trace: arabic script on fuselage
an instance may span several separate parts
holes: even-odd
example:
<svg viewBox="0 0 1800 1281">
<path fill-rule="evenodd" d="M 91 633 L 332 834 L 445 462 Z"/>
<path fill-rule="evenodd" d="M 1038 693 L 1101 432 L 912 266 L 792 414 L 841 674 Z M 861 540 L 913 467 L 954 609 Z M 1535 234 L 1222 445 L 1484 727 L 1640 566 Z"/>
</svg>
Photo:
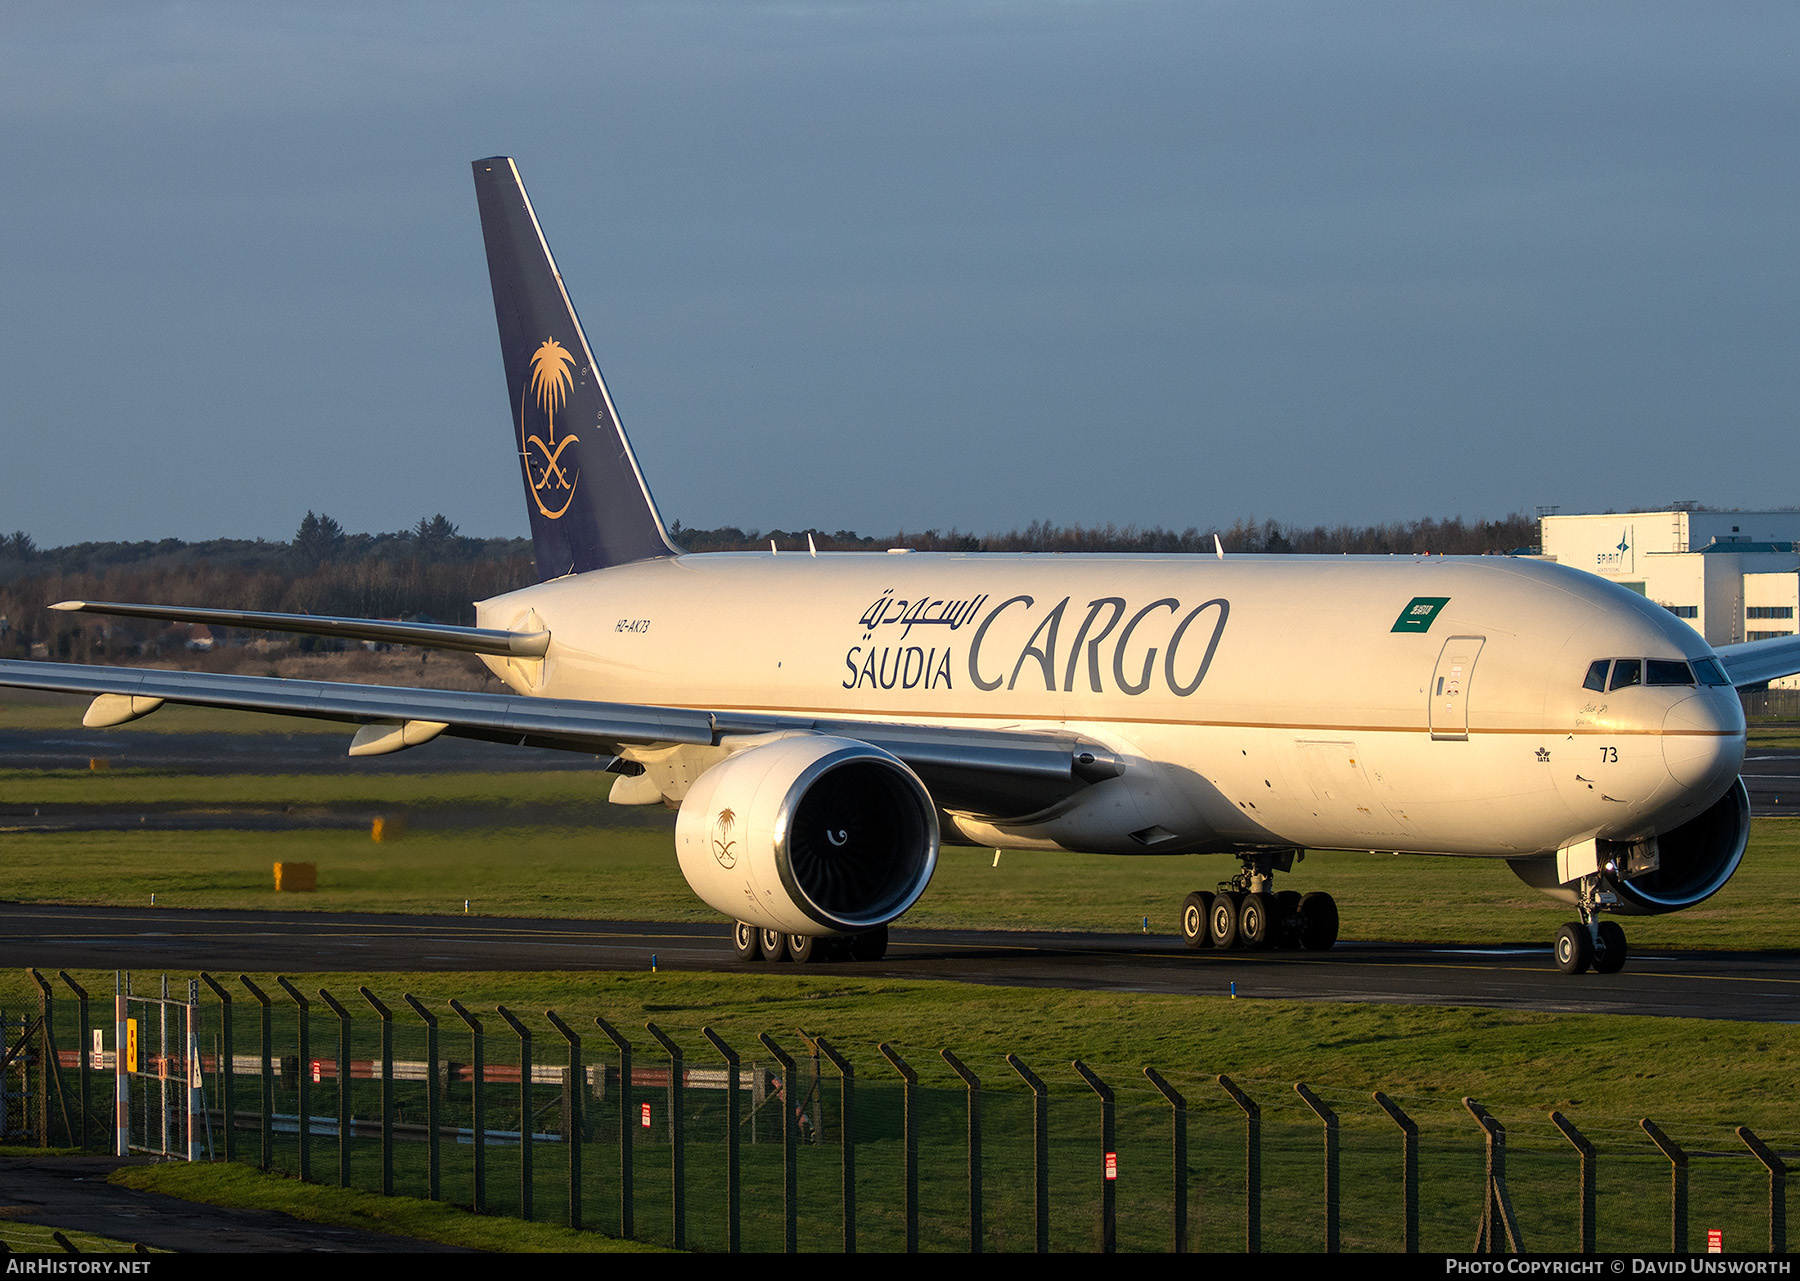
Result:
<svg viewBox="0 0 1800 1281">
<path fill-rule="evenodd" d="M 1190 608 L 1172 596 L 1139 605 L 1119 596 L 1103 596 L 1078 604 L 1075 598 L 1018 594 L 994 604 L 986 593 L 963 599 L 929 597 L 899 598 L 891 588 L 866 607 L 858 619 L 863 635 L 846 651 L 843 689 L 953 689 L 962 681 L 983 692 L 1022 687 L 1062 693 L 1086 692 L 1144 695 L 1154 688 L 1184 698 L 1198 690 L 1212 663 L 1230 614 L 1229 600 L 1214 597 Z"/>
</svg>

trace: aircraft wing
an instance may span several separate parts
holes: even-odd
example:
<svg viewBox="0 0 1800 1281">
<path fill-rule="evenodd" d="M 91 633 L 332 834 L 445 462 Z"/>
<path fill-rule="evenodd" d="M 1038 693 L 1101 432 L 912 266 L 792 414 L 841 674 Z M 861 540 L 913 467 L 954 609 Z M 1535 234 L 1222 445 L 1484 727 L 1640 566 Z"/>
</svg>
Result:
<svg viewBox="0 0 1800 1281">
<path fill-rule="evenodd" d="M 1770 639 L 1745 642 L 1714 647 L 1714 652 L 1722 663 L 1734 686 L 1740 688 L 1761 684 L 1775 678 L 1800 674 L 1800 636 L 1786 636 Z"/>
<path fill-rule="evenodd" d="M 0 686 L 97 695 L 83 723 L 97 727 L 121 724 L 172 703 L 328 719 L 361 725 L 350 746 L 351 755 L 376 755 L 423 743 L 439 735 L 613 756 L 629 746 L 715 746 L 731 738 L 797 729 L 854 739 L 888 750 L 916 771 L 942 807 L 1004 817 L 1035 812 L 1121 770 L 1120 763 L 1108 749 L 1070 734 L 1029 730 L 987 730 L 770 714 L 714 713 L 709 710 L 262 677 L 7 660 L 0 662 Z M 637 768 L 620 761 L 618 772 L 635 773 Z"/>
</svg>

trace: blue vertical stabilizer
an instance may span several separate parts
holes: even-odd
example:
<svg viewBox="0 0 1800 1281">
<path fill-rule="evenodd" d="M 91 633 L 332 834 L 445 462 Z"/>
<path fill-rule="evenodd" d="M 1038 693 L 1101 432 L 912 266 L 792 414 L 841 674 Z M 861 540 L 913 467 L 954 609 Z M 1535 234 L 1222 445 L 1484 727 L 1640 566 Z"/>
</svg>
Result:
<svg viewBox="0 0 1800 1281">
<path fill-rule="evenodd" d="M 472 163 L 508 386 L 514 443 L 520 456 L 540 580 L 677 553 L 657 512 L 512 159 L 495 156 Z"/>
</svg>

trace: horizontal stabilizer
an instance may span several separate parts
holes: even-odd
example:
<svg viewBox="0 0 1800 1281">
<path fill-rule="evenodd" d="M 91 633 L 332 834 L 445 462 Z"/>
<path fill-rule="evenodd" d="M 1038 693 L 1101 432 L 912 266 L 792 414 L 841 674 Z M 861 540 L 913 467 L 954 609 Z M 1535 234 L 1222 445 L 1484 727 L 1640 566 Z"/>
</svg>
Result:
<svg viewBox="0 0 1800 1281">
<path fill-rule="evenodd" d="M 506 657 L 539 658 L 546 653 L 550 639 L 549 631 L 525 633 L 430 623 L 153 605 L 82 601 L 65 601 L 49 606 L 55 610 L 164 620 L 176 622 L 322 635 L 348 640 L 408 645 Z"/>
</svg>

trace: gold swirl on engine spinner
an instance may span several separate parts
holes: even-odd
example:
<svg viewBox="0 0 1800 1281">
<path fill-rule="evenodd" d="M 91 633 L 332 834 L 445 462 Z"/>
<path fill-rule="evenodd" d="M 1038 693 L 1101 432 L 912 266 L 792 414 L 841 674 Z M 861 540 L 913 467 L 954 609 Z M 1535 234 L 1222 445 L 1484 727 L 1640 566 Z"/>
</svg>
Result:
<svg viewBox="0 0 1800 1281">
<path fill-rule="evenodd" d="M 526 395 L 521 395 L 520 412 L 521 449 L 534 502 L 545 517 L 555 521 L 569 509 L 579 480 L 579 470 L 571 477 L 560 462 L 563 452 L 580 438 L 570 433 L 557 442 L 553 415 L 565 404 L 573 386 L 571 368 L 574 362 L 572 354 L 551 336 L 530 357 L 531 374 Z M 533 398 L 546 419 L 546 437 L 528 433 L 525 419 L 527 403 Z M 547 491 L 553 498 L 560 496 L 560 505 L 553 506 L 545 500 Z"/>
</svg>

